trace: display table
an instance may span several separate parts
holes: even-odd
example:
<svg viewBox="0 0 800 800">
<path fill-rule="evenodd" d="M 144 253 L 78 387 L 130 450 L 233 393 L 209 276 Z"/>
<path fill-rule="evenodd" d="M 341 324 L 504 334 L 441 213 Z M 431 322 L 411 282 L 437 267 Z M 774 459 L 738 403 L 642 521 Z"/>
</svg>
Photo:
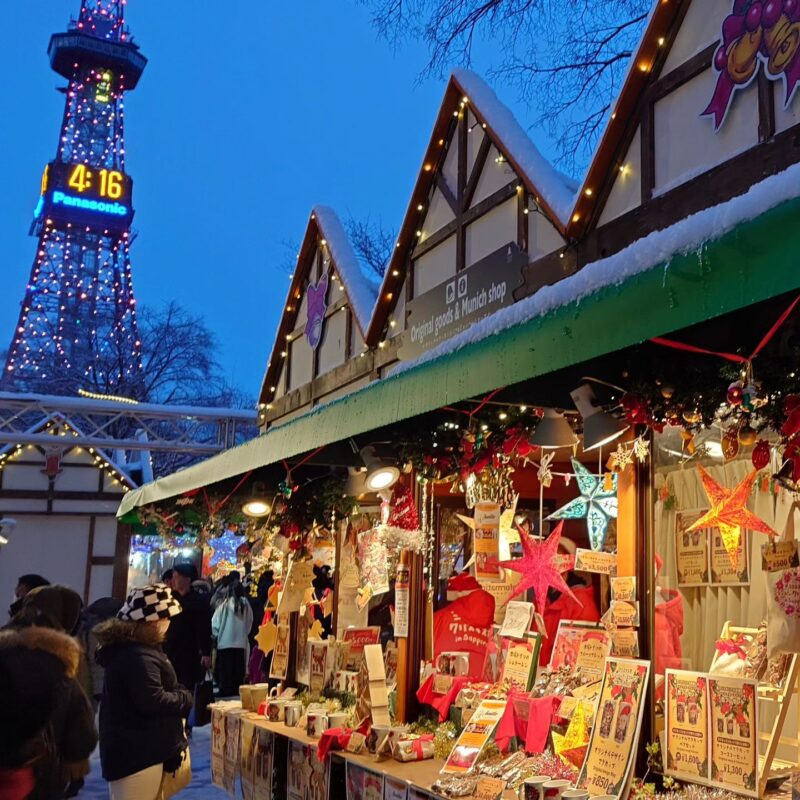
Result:
<svg viewBox="0 0 800 800">
<path fill-rule="evenodd" d="M 443 797 L 430 789 L 431 785 L 440 777 L 440 771 L 444 764 L 444 760 L 434 758 L 421 761 L 401 763 L 391 758 L 376 762 L 371 754 L 355 754 L 338 750 L 330 753 L 331 758 L 353 763 L 360 767 L 406 783 L 408 787 L 433 798 Z M 279 736 L 316 748 L 320 740 L 308 737 L 304 729 L 288 727 L 282 723 L 272 723 L 255 714 L 247 714 L 246 717 L 254 721 L 256 726 Z M 508 788 L 504 793 L 503 800 L 516 800 L 516 793 Z"/>
</svg>

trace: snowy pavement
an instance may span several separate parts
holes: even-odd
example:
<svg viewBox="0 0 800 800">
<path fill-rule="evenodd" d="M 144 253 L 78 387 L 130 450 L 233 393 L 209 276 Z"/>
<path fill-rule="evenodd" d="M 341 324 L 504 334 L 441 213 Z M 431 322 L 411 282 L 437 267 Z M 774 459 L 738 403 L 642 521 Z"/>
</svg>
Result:
<svg viewBox="0 0 800 800">
<path fill-rule="evenodd" d="M 228 797 L 227 793 L 211 785 L 210 755 L 211 749 L 210 745 L 211 725 L 194 729 L 190 748 L 191 752 L 193 779 L 189 787 L 175 796 L 195 800 L 224 800 Z M 78 796 L 79 800 L 108 800 L 108 784 L 102 779 L 98 750 L 93 755 L 91 761 L 91 773 L 87 777 L 85 785 Z"/>
</svg>

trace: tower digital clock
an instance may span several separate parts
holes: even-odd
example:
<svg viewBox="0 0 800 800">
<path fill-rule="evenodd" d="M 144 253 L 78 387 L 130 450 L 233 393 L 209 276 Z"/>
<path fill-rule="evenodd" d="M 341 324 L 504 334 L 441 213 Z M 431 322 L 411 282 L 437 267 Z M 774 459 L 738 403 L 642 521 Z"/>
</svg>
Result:
<svg viewBox="0 0 800 800">
<path fill-rule="evenodd" d="M 41 195 L 35 214 L 37 219 L 44 217 L 56 223 L 77 223 L 98 227 L 120 229 L 128 227 L 133 217 L 132 198 L 132 180 L 123 171 L 79 163 L 68 163 L 53 161 L 46 166 L 41 183 Z"/>
</svg>

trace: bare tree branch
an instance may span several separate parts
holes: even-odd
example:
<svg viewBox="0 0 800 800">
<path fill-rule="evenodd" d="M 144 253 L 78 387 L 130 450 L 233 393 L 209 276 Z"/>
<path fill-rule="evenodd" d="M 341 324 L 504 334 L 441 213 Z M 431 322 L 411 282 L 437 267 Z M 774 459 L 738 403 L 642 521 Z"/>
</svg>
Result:
<svg viewBox="0 0 800 800">
<path fill-rule="evenodd" d="M 369 217 L 361 221 L 350 215 L 344 226 L 363 269 L 368 273 L 381 279 L 384 275 L 392 254 L 396 235 L 394 231 L 384 226 L 380 216 L 375 222 Z"/>
<path fill-rule="evenodd" d="M 429 59 L 419 77 L 443 76 L 455 65 L 470 66 L 476 46 L 491 45 L 491 52 L 500 54 L 490 59 L 489 78 L 509 84 L 536 115 L 536 120 L 557 143 L 560 164 L 572 171 L 580 170 L 594 148 L 608 110 L 617 92 L 651 5 L 649 0 L 422 0 L 358 0 L 371 8 L 376 31 L 396 48 L 406 39 L 417 39 L 428 46 Z"/>
</svg>

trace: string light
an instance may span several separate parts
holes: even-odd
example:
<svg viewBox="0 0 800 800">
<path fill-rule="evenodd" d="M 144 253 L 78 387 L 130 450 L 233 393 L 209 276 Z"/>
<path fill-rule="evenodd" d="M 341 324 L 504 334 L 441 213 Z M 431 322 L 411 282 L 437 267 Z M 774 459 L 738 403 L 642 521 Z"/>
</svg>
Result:
<svg viewBox="0 0 800 800">
<path fill-rule="evenodd" d="M 139 382 L 142 364 L 129 255 L 131 239 L 128 229 L 110 230 L 108 220 L 89 224 L 48 217 L 38 222 L 40 238 L 5 367 L 5 380 L 15 388 L 38 389 L 45 381 L 66 380 L 65 391 L 76 390 L 82 382 L 113 390 Z M 56 162 L 125 174 L 124 127 L 125 76 L 102 66 L 75 63 L 65 94 L 65 108 Z M 129 35 L 124 20 L 125 0 L 84 0 L 75 28 L 94 37 L 115 42 L 128 42 Z"/>
</svg>

